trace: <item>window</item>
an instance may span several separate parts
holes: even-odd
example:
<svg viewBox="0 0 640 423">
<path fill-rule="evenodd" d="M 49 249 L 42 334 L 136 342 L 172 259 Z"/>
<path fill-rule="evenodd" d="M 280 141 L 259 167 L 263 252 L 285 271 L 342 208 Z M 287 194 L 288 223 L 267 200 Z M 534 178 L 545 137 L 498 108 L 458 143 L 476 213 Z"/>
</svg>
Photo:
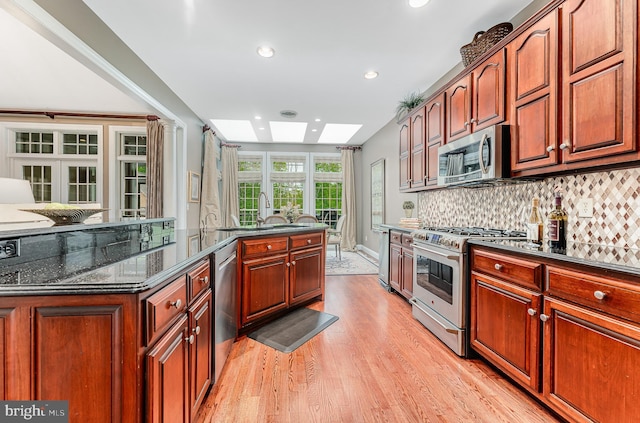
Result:
<svg viewBox="0 0 640 423">
<path fill-rule="evenodd" d="M 274 214 L 280 214 L 283 207 L 298 209 L 300 214 L 305 210 L 305 199 L 307 176 L 306 169 L 307 155 L 275 155 L 270 155 L 271 170 L 269 174 L 271 189 L 272 206 Z"/>
<path fill-rule="evenodd" d="M 120 165 L 120 217 L 125 219 L 132 218 L 146 217 L 147 196 L 146 173 L 147 166 L 146 161 L 146 154 L 147 140 L 146 135 L 141 135 L 121 133 L 119 136 L 119 146 L 120 154 L 118 158 Z"/>
<path fill-rule="evenodd" d="M 332 156 L 326 157 L 316 156 L 314 160 L 315 209 L 315 214 L 318 220 L 335 228 L 337 221 L 341 214 L 342 206 L 342 166 L 340 156 Z"/>
<path fill-rule="evenodd" d="M 97 134 L 79 134 L 63 133 L 63 154 L 88 155 L 98 155 L 98 147 Z"/>
<path fill-rule="evenodd" d="M 52 202 L 52 185 L 53 181 L 52 176 L 52 166 L 40 165 L 22 165 L 22 179 L 30 181 L 35 201 L 39 203 L 42 202 Z"/>
<path fill-rule="evenodd" d="M 238 216 L 241 226 L 250 225 L 256 222 L 257 215 L 259 204 L 259 195 L 262 190 L 263 170 L 263 154 L 257 155 L 239 155 L 238 171 L 239 189 L 239 204 L 240 216 Z"/>
<path fill-rule="evenodd" d="M 32 153 L 53 154 L 54 143 L 53 140 L 53 133 L 29 132 L 17 132 L 15 136 L 15 147 L 16 153 Z"/>
</svg>

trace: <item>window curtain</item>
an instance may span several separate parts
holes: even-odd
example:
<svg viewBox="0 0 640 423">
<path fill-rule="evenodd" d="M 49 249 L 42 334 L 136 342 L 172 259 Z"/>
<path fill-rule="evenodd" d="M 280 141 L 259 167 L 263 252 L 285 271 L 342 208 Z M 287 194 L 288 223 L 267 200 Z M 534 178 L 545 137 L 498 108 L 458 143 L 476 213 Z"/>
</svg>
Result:
<svg viewBox="0 0 640 423">
<path fill-rule="evenodd" d="M 202 188 L 200 210 L 200 216 L 201 228 L 215 228 L 223 226 L 223 222 L 221 213 L 218 178 L 217 158 L 217 154 L 216 144 L 213 131 L 209 129 L 205 131 L 204 139 L 204 157 L 202 175 Z"/>
<path fill-rule="evenodd" d="M 237 146 L 231 146 L 223 144 L 222 149 L 222 196 L 223 220 L 225 228 L 235 226 L 231 216 L 239 217 L 239 203 L 238 180 L 238 159 Z"/>
<path fill-rule="evenodd" d="M 354 153 L 353 149 L 342 148 L 341 151 L 341 156 L 343 180 L 342 201 L 342 214 L 346 216 L 344 221 L 340 248 L 345 251 L 356 251 L 356 204 L 355 181 L 354 159 L 353 158 Z"/>
<path fill-rule="evenodd" d="M 158 119 L 153 120 L 149 119 L 147 122 L 147 174 L 146 178 L 148 191 L 146 217 L 151 218 L 163 217 L 163 168 L 164 164 L 163 155 L 164 133 L 164 128 Z"/>
</svg>

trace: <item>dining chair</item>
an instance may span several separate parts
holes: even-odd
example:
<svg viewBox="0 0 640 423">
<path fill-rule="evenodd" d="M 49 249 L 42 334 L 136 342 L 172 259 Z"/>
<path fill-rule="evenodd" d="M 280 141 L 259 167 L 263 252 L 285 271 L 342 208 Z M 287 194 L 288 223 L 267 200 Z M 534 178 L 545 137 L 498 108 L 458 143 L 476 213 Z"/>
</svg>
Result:
<svg viewBox="0 0 640 423">
<path fill-rule="evenodd" d="M 274 224 L 289 223 L 287 219 L 284 216 L 275 214 L 277 215 L 272 215 L 265 217 L 264 222 L 265 223 Z"/>
<path fill-rule="evenodd" d="M 231 219 L 233 223 L 234 227 L 241 227 L 240 222 L 237 216 L 233 215 L 231 215 Z"/>
<path fill-rule="evenodd" d="M 315 216 L 307 214 L 301 214 L 295 219 L 295 223 L 318 223 L 318 219 Z"/>
<path fill-rule="evenodd" d="M 340 246 L 342 238 L 342 231 L 346 215 L 342 215 L 338 220 L 336 224 L 336 228 L 331 230 L 331 228 L 327 230 L 328 235 L 327 240 L 327 246 L 334 245 L 336 250 L 336 254 L 341 262 L 341 248 Z"/>
</svg>

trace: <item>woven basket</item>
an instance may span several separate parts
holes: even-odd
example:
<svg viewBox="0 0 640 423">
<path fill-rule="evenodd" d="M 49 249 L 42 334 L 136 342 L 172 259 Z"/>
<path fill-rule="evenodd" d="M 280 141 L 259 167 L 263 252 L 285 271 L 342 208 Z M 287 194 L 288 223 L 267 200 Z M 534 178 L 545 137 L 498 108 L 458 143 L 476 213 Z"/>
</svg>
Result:
<svg viewBox="0 0 640 423">
<path fill-rule="evenodd" d="M 460 51 L 463 63 L 465 67 L 472 63 L 476 58 L 484 53 L 510 33 L 513 29 L 513 25 L 509 22 L 505 22 L 496 25 L 486 31 L 480 31 L 476 33 L 471 43 L 465 45 L 461 47 Z"/>
</svg>

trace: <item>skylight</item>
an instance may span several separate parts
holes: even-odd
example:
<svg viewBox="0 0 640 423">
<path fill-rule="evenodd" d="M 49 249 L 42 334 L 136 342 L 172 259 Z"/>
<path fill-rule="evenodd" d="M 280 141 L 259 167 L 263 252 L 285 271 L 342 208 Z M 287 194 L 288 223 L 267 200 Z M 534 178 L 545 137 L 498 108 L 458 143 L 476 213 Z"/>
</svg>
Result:
<svg viewBox="0 0 640 423">
<path fill-rule="evenodd" d="M 273 142 L 303 142 L 306 130 L 307 124 L 306 122 L 291 122 L 269 121 Z"/>
<path fill-rule="evenodd" d="M 325 125 L 323 130 L 319 138 L 318 143 L 336 143 L 336 144 L 348 142 L 356 133 L 362 126 L 362 124 L 331 124 L 329 123 Z"/>
<path fill-rule="evenodd" d="M 229 141 L 238 141 L 257 142 L 258 139 L 251 123 L 249 120 L 235 120 L 211 119 L 211 121 L 224 138 Z"/>
</svg>

